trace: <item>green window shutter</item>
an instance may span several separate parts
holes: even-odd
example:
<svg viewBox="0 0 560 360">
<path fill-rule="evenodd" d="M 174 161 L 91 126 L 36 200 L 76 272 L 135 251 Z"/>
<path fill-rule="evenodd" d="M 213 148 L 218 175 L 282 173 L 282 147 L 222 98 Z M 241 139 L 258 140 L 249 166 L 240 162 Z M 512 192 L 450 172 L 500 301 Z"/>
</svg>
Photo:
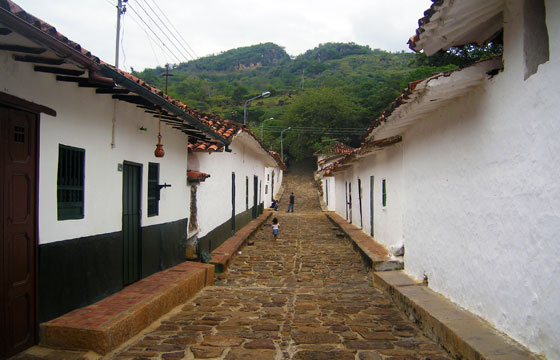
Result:
<svg viewBox="0 0 560 360">
<path fill-rule="evenodd" d="M 84 186 L 85 164 L 85 150 L 60 144 L 59 145 L 58 172 L 57 175 L 57 220 L 63 220 L 80 219 L 84 218 Z"/>
<path fill-rule="evenodd" d="M 148 198 L 147 196 L 148 203 L 148 217 L 155 216 L 159 215 L 159 201 L 160 197 L 159 186 L 159 163 L 148 163 Z"/>
</svg>

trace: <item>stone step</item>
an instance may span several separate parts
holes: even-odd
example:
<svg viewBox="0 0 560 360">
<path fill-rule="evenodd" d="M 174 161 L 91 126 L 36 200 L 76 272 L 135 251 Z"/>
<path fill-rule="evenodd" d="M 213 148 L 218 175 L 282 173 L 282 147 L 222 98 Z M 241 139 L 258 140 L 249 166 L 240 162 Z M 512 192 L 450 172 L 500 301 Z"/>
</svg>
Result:
<svg viewBox="0 0 560 360">
<path fill-rule="evenodd" d="M 458 359 L 495 360 L 538 360 L 537 356 L 528 351 L 519 344 L 494 328 L 488 323 L 453 303 L 449 300 L 409 277 L 403 271 L 391 271 L 387 272 L 375 272 L 373 281 L 375 285 L 388 293 L 399 308 L 413 321 L 420 325 L 426 335 L 436 341 L 448 351 L 453 356 Z"/>
</svg>

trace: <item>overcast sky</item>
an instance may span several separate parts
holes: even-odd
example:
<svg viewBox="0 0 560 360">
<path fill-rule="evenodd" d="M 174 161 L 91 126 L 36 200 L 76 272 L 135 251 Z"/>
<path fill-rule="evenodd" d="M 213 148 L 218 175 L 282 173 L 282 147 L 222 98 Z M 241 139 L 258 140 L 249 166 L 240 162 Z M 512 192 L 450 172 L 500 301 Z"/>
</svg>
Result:
<svg viewBox="0 0 560 360">
<path fill-rule="evenodd" d="M 416 29 L 418 20 L 431 4 L 430 0 L 287 0 L 279 1 L 227 0 L 129 0 L 127 12 L 123 17 L 123 35 L 119 67 L 129 71 L 131 66 L 136 70 L 190 59 L 188 50 L 194 58 L 214 54 L 234 48 L 268 42 L 273 42 L 285 48 L 290 55 L 295 56 L 326 42 L 350 42 L 391 51 L 409 51 L 406 42 Z M 58 31 L 109 63 L 114 64 L 115 58 L 116 0 L 14 0 L 24 10 L 56 27 Z M 161 34 L 159 42 L 139 18 L 138 13 L 157 34 L 159 28 L 150 21 L 141 7 L 150 13 L 149 4 L 156 13 L 160 7 L 173 26 L 166 22 L 169 29 L 176 28 L 182 37 L 175 35 L 182 43 L 183 39 L 188 43 L 176 49 L 172 46 L 178 43 L 170 34 L 171 41 Z M 166 55 L 161 46 L 167 46 L 175 55 Z M 160 19 L 166 20 L 161 13 Z"/>
</svg>

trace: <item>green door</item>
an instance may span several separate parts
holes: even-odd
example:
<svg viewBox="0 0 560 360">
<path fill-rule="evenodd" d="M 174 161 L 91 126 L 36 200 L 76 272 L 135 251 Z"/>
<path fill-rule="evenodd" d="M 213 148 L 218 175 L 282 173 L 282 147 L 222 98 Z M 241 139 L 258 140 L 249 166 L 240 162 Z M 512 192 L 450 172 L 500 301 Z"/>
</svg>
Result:
<svg viewBox="0 0 560 360">
<path fill-rule="evenodd" d="M 142 165 L 125 162 L 123 166 L 123 211 L 122 222 L 123 244 L 123 285 L 128 285 L 140 279 L 141 260 L 140 256 L 141 252 L 140 242 L 141 208 L 141 181 Z"/>
</svg>

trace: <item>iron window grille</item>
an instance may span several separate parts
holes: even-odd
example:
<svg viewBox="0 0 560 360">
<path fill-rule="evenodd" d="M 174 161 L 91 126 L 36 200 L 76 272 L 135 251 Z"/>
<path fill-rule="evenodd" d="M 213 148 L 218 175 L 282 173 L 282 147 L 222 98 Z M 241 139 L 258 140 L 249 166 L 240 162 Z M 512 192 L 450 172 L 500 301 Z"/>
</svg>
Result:
<svg viewBox="0 0 560 360">
<path fill-rule="evenodd" d="M 59 144 L 58 174 L 57 175 L 57 220 L 63 220 L 80 219 L 84 218 L 84 180 L 85 158 L 85 150 L 65 145 Z"/>
</svg>

